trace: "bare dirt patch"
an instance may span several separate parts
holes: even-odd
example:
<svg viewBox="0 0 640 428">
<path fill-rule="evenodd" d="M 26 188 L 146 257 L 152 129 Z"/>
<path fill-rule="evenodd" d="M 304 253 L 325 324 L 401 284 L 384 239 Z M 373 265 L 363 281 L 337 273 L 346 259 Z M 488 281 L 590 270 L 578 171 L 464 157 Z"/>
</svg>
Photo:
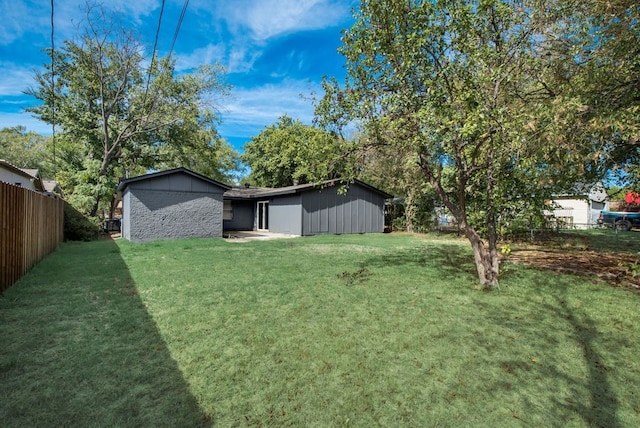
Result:
<svg viewBox="0 0 640 428">
<path fill-rule="evenodd" d="M 640 289 L 640 258 L 631 254 L 599 252 L 587 250 L 577 250 L 569 251 L 561 249 L 535 248 L 513 250 L 507 260 L 516 263 L 525 263 L 536 268 L 559 272 L 600 278 L 612 286 L 629 288 Z"/>
</svg>

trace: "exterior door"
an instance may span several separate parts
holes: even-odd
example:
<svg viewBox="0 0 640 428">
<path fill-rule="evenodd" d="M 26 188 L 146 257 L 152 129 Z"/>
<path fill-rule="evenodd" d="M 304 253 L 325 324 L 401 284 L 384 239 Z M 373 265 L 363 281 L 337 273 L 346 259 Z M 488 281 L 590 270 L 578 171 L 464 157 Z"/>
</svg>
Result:
<svg viewBox="0 0 640 428">
<path fill-rule="evenodd" d="M 257 204 L 257 230 L 261 230 L 265 231 L 268 230 L 268 224 L 269 202 L 267 201 L 259 201 Z"/>
</svg>

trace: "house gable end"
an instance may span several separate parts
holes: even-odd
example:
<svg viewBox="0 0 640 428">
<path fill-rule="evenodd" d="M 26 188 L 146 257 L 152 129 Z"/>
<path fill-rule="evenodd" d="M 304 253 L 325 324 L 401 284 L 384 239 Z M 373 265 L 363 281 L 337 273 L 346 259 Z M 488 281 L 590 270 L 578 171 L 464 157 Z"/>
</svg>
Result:
<svg viewBox="0 0 640 428">
<path fill-rule="evenodd" d="M 210 193 L 223 193 L 232 187 L 211 179 L 184 168 L 175 169 L 154 173 L 123 180 L 118 187 L 119 191 L 124 192 L 128 188 L 134 189 L 155 190 L 187 192 Z"/>
<path fill-rule="evenodd" d="M 12 184 L 19 184 L 23 187 L 42 192 L 44 189 L 40 175 L 37 169 L 27 169 L 19 168 L 4 160 L 0 159 L 0 180 Z"/>
</svg>

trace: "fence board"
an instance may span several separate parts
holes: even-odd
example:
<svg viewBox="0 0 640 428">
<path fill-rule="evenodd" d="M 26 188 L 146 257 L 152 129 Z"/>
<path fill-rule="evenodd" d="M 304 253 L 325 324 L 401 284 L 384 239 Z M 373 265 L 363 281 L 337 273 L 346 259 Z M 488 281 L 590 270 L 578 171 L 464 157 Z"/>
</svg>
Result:
<svg viewBox="0 0 640 428">
<path fill-rule="evenodd" d="M 4 291 L 21 277 L 34 265 L 47 255 L 52 252 L 63 239 L 63 229 L 64 201 L 27 189 L 0 181 L 0 292 Z"/>
</svg>

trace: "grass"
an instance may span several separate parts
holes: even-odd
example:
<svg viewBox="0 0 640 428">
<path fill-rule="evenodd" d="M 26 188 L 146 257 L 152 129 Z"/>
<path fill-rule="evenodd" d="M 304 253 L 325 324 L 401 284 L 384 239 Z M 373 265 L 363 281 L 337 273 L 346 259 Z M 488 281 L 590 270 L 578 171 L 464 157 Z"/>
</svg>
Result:
<svg viewBox="0 0 640 428">
<path fill-rule="evenodd" d="M 3 426 L 352 426 L 640 426 L 640 406 L 635 385 L 640 384 L 638 293 L 614 288 L 576 276 L 555 274 L 509 264 L 498 293 L 478 291 L 472 259 L 466 242 L 451 237 L 394 235 L 321 236 L 288 240 L 229 243 L 219 240 L 187 240 L 133 244 L 119 240 L 63 245 L 0 298 L 0 417 Z"/>
<path fill-rule="evenodd" d="M 564 241 L 571 241 L 576 242 L 578 247 L 582 246 L 583 248 L 604 252 L 627 253 L 636 255 L 640 254 L 640 232 L 636 230 L 628 231 L 618 231 L 611 229 L 594 229 L 587 231 L 580 231 L 564 232 L 560 234 Z"/>
<path fill-rule="evenodd" d="M 636 230 L 628 231 L 618 231 L 608 228 L 598 228 L 600 229 L 580 230 L 569 230 L 536 232 L 533 237 L 526 233 L 521 234 L 518 238 L 513 240 L 514 245 L 522 246 L 541 244 L 552 249 L 561 249 L 567 251 L 577 251 L 590 250 L 608 253 L 616 253 L 636 255 L 640 254 L 640 231 Z"/>
</svg>

